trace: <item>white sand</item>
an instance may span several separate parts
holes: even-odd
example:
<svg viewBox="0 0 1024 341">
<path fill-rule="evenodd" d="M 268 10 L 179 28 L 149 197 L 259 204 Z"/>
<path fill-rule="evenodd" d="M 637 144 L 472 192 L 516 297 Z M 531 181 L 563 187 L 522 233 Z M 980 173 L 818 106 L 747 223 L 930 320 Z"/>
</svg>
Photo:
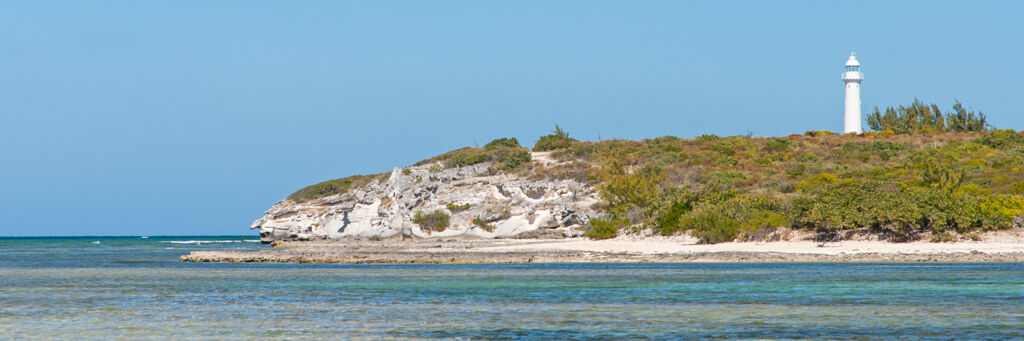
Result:
<svg viewBox="0 0 1024 341">
<path fill-rule="evenodd" d="M 881 241 L 847 241 L 823 244 L 811 241 L 749 242 L 735 242 L 706 245 L 699 245 L 690 240 L 675 238 L 648 238 L 646 239 L 631 239 L 595 240 L 580 239 L 495 246 L 487 249 L 497 251 L 520 250 L 565 250 L 607 252 L 624 252 L 650 254 L 669 253 L 722 252 L 768 252 L 829 255 L 875 253 L 884 254 L 931 254 L 980 252 L 985 253 L 1005 253 L 1024 252 L 1024 238 L 989 238 L 992 240 L 945 243 L 917 242 L 907 243 L 893 243 Z"/>
</svg>

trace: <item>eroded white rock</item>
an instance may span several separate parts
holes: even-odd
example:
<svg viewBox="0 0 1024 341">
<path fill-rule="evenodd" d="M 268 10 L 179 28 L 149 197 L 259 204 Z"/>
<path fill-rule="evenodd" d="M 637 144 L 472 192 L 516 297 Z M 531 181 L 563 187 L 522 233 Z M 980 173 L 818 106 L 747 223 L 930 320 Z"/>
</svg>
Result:
<svg viewBox="0 0 1024 341">
<path fill-rule="evenodd" d="M 286 199 L 277 203 L 251 225 L 251 229 L 259 229 L 262 241 L 357 237 L 362 238 L 378 238 L 407 237 L 418 238 L 468 236 L 487 238 L 511 237 L 526 232 L 542 229 L 559 229 L 564 236 L 579 236 L 578 228 L 597 215 L 593 207 L 599 201 L 593 185 L 572 180 L 530 180 L 507 174 L 489 175 L 489 163 L 430 172 L 430 165 L 409 167 L 404 171 L 396 167 L 386 180 L 373 182 L 344 194 L 325 197 L 302 203 L 296 203 Z M 427 213 L 439 210 L 451 215 L 449 228 L 439 232 L 425 231 L 411 221 L 417 212 Z M 473 219 L 482 219 L 495 228 L 488 232 L 473 224 Z M 468 208 L 449 209 L 448 203 L 455 205 L 469 205 Z"/>
</svg>

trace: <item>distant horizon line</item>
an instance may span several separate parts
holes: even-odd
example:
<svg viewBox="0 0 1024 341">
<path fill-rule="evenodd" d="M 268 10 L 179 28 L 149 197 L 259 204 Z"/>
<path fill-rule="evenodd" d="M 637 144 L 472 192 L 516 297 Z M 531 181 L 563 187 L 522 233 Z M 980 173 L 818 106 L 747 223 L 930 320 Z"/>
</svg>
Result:
<svg viewBox="0 0 1024 341">
<path fill-rule="evenodd" d="M 140 238 L 145 237 L 150 238 L 173 237 L 238 237 L 242 236 L 251 237 L 258 237 L 258 235 L 244 234 L 222 234 L 212 235 L 190 234 L 184 235 L 27 235 L 19 236 L 9 235 L 11 236 L 0 235 L 0 238 L 102 238 L 125 237 L 136 237 Z"/>
</svg>

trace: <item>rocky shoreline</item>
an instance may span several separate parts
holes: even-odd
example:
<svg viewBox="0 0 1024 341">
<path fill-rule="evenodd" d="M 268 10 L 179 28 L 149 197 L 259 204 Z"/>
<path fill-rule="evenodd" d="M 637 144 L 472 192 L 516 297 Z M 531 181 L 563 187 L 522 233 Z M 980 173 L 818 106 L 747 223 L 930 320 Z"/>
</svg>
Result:
<svg viewBox="0 0 1024 341">
<path fill-rule="evenodd" d="M 916 249 L 903 244 L 883 243 L 905 248 L 907 252 L 858 246 L 831 248 L 827 245 L 815 246 L 821 250 L 808 249 L 806 245 L 786 243 L 770 243 L 752 244 L 743 252 L 744 246 L 715 248 L 707 245 L 688 245 L 661 241 L 651 250 L 639 252 L 614 245 L 647 245 L 642 241 L 627 241 L 614 244 L 582 240 L 558 243 L 547 240 L 456 240 L 371 241 L 353 240 L 339 240 L 277 243 L 273 249 L 250 252 L 224 251 L 196 251 L 180 257 L 181 262 L 286 263 L 411 264 L 563 263 L 586 262 L 800 262 L 1024 262 L 1024 247 L 980 243 L 967 245 L 932 243 L 918 244 Z"/>
</svg>

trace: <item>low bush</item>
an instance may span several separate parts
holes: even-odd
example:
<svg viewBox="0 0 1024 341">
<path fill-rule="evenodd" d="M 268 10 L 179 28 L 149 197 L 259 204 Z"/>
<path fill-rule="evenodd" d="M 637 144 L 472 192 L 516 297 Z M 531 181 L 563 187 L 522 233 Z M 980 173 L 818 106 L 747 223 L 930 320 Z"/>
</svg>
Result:
<svg viewBox="0 0 1024 341">
<path fill-rule="evenodd" d="M 484 146 L 484 150 L 496 150 L 502 148 L 520 148 L 521 146 L 516 138 L 501 138 L 493 140 Z"/>
<path fill-rule="evenodd" d="M 472 220 L 472 224 L 487 232 L 493 232 L 495 229 L 495 227 L 484 220 L 478 217 Z"/>
<path fill-rule="evenodd" d="M 673 235 L 682 228 L 683 219 L 685 215 L 692 211 L 692 202 L 680 201 L 672 204 L 668 210 L 668 211 L 661 215 L 658 220 L 657 227 L 661 234 L 666 235 Z"/>
<path fill-rule="evenodd" d="M 1012 194 L 1020 195 L 1024 195 L 1024 182 L 1017 182 L 1010 186 L 1008 191 Z"/>
<path fill-rule="evenodd" d="M 429 213 L 424 213 L 421 211 L 417 211 L 412 221 L 420 227 L 422 231 L 433 232 L 441 232 L 450 226 L 450 215 L 441 210 L 436 210 Z"/>
<path fill-rule="evenodd" d="M 446 208 L 453 213 L 457 213 L 466 210 L 470 208 L 470 204 L 468 203 L 462 204 L 448 203 L 447 205 L 446 203 Z"/>
<path fill-rule="evenodd" d="M 531 162 L 531 155 L 529 151 L 524 148 L 519 148 L 521 149 L 506 150 L 504 154 L 498 154 L 495 160 L 498 161 L 498 165 L 501 170 L 505 170 L 507 171 L 517 169 L 522 165 Z"/>
<path fill-rule="evenodd" d="M 701 243 L 708 244 L 733 241 L 738 237 L 740 230 L 740 222 L 727 216 L 721 212 L 710 210 L 701 210 L 685 217 L 681 224 L 691 230 L 692 235 L 699 239 Z"/>
<path fill-rule="evenodd" d="M 995 149 L 1001 149 L 1018 148 L 1024 146 L 1024 136 L 1010 128 L 1005 130 L 994 130 L 974 140 L 977 143 Z"/>
<path fill-rule="evenodd" d="M 777 212 L 765 210 L 752 210 L 744 214 L 745 218 L 740 221 L 740 238 L 745 241 L 756 241 L 765 240 L 770 233 L 774 232 L 776 228 L 789 226 L 790 225 L 785 215 Z"/>
<path fill-rule="evenodd" d="M 647 167 L 630 173 L 625 170 L 625 166 L 616 161 L 611 161 L 601 168 L 598 177 L 600 183 L 598 187 L 600 196 L 608 202 L 611 213 L 617 216 L 625 216 L 626 211 L 631 207 L 637 207 L 642 208 L 647 207 L 657 200 L 660 189 L 659 185 L 664 178 L 659 168 Z"/>
<path fill-rule="evenodd" d="M 552 134 L 540 137 L 536 143 L 534 144 L 533 151 L 547 151 L 566 148 L 572 145 L 577 140 L 569 137 L 569 134 L 561 129 L 557 124 Z"/>
<path fill-rule="evenodd" d="M 615 237 L 621 227 L 628 226 L 628 221 L 621 219 L 612 218 L 610 219 L 591 219 L 584 233 L 584 236 L 594 239 L 607 239 Z"/>
<path fill-rule="evenodd" d="M 782 152 L 794 147 L 794 143 L 791 140 L 783 138 L 775 138 L 765 143 L 763 149 L 770 153 L 775 153 Z"/>
<path fill-rule="evenodd" d="M 416 165 L 421 165 L 439 161 L 443 161 L 444 165 L 449 168 L 462 167 L 487 162 L 493 162 L 498 169 L 508 171 L 516 169 L 522 165 L 531 161 L 531 156 L 529 150 L 519 145 L 515 138 L 500 138 L 490 142 L 482 148 L 476 148 L 466 147 L 446 153 L 436 157 L 418 162 Z"/>
<path fill-rule="evenodd" d="M 724 170 L 722 171 L 712 171 L 699 180 L 712 188 L 727 189 L 736 181 L 743 180 L 747 178 L 743 173 L 735 170 Z"/>
</svg>

